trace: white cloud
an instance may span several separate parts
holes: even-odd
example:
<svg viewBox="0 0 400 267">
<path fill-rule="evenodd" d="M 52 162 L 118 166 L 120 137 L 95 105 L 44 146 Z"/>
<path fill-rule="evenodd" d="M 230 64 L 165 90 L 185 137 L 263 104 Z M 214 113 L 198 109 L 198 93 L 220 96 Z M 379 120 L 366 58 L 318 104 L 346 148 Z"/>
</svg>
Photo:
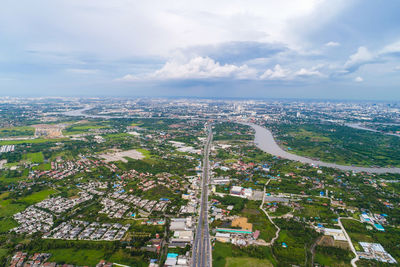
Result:
<svg viewBox="0 0 400 267">
<path fill-rule="evenodd" d="M 96 69 L 83 69 L 73 68 L 69 68 L 71 69 L 66 69 L 67 72 L 78 74 L 94 74 L 98 73 L 98 70 Z"/>
<path fill-rule="evenodd" d="M 381 50 L 379 53 L 380 54 L 385 54 L 400 53 L 400 41 L 396 41 L 398 42 L 395 42 L 391 44 L 387 45 L 382 49 Z"/>
<path fill-rule="evenodd" d="M 340 43 L 338 42 L 331 41 L 327 43 L 326 42 L 325 46 L 330 47 L 335 47 L 340 46 Z"/>
<path fill-rule="evenodd" d="M 331 1 L 325 0 L 289 0 L 273 1 L 248 0 L 245 4 L 241 1 L 220 0 L 216 2 L 212 0 L 194 1 L 170 1 L 150 0 L 146 1 L 108 0 L 61 0 L 56 3 L 51 0 L 40 0 L 36 1 L 24 1 L 24 5 L 19 4 L 15 1 L 9 1 L 0 11 L 0 25 L 8 25 L 0 29 L 1 36 L 13 43 L 21 43 L 24 48 L 33 45 L 40 47 L 64 46 L 66 51 L 86 52 L 107 57 L 118 58 L 122 56 L 155 55 L 168 56 L 172 50 L 186 47 L 236 41 L 280 42 L 294 46 L 303 43 L 293 35 L 300 34 L 292 29 L 293 22 L 320 12 L 318 8 Z M 343 9 L 346 1 L 339 1 L 329 12 Z"/>
<path fill-rule="evenodd" d="M 321 77 L 324 76 L 321 72 L 316 69 L 320 67 L 320 66 L 315 67 L 310 69 L 302 68 L 301 69 L 297 71 L 293 71 L 289 69 L 282 68 L 279 64 L 275 65 L 273 69 L 267 69 L 260 77 L 260 79 L 275 80 L 289 80 L 294 79 L 298 77 L 306 77 L 317 76 Z"/>
<path fill-rule="evenodd" d="M 308 69 L 302 68 L 294 74 L 297 76 L 323 76 L 321 72 L 317 70 L 313 69 Z"/>
<path fill-rule="evenodd" d="M 348 60 L 345 64 L 345 68 L 357 68 L 362 65 L 368 63 L 372 62 L 374 60 L 374 56 L 366 47 L 362 46 L 360 47 L 359 47 L 356 53 L 350 56 Z"/>
<path fill-rule="evenodd" d="M 362 82 L 365 80 L 361 77 L 359 76 L 355 78 L 354 81 L 357 82 Z"/>
<path fill-rule="evenodd" d="M 273 69 L 267 69 L 260 77 L 260 79 L 275 80 L 280 80 L 289 79 L 290 77 L 291 72 L 289 69 L 285 69 L 283 68 L 278 64 L 276 64 Z"/>
<path fill-rule="evenodd" d="M 138 81 L 141 80 L 136 76 L 129 74 L 126 75 L 120 78 L 117 78 L 116 81 L 123 81 L 127 82 Z"/>
<path fill-rule="evenodd" d="M 245 65 L 238 66 L 233 64 L 226 64 L 222 65 L 219 63 L 208 57 L 196 57 L 186 62 L 181 62 L 177 60 L 168 61 L 162 68 L 152 73 L 148 74 L 135 76 L 129 74 L 117 80 L 122 81 L 129 81 L 155 79 L 161 80 L 174 79 L 195 79 L 218 78 L 250 79 L 255 79 L 257 72 L 256 70 Z"/>
</svg>

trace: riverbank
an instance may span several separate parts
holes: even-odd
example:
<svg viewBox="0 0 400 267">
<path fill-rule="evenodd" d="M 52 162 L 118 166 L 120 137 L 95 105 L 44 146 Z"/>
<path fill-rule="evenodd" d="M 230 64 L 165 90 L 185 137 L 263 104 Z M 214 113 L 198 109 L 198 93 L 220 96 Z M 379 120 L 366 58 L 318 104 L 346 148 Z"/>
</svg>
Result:
<svg viewBox="0 0 400 267">
<path fill-rule="evenodd" d="M 342 165 L 320 161 L 289 153 L 281 148 L 276 142 L 271 132 L 266 128 L 255 124 L 249 123 L 243 123 L 251 127 L 255 130 L 255 135 L 254 142 L 257 147 L 263 151 L 272 155 L 291 160 L 313 165 L 315 166 L 319 166 L 335 168 L 346 171 L 362 172 L 375 173 L 400 173 L 400 168 L 394 168 L 364 167 L 354 166 Z"/>
</svg>

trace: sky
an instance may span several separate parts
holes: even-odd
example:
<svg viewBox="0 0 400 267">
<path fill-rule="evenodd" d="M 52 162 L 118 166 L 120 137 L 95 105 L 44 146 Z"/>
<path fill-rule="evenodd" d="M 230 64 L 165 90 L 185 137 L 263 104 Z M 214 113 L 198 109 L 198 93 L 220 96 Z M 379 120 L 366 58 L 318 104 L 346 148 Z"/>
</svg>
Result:
<svg viewBox="0 0 400 267">
<path fill-rule="evenodd" d="M 260 98 L 308 98 L 331 99 L 380 100 L 400 101 L 400 0 L 377 1 L 373 0 L 220 0 L 216 1 L 168 0 L 148 0 L 144 1 L 126 0 L 3 0 L 0 12 L 0 95 L 34 96 L 38 95 L 61 96 L 172 96 Z"/>
</svg>

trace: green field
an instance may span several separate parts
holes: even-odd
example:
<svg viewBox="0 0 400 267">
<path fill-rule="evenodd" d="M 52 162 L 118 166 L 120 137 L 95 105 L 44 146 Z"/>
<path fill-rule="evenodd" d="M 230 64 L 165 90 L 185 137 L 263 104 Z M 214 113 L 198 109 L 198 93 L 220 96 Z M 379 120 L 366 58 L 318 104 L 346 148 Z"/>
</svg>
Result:
<svg viewBox="0 0 400 267">
<path fill-rule="evenodd" d="M 18 224 L 15 220 L 14 220 L 11 218 L 1 218 L 0 223 L 0 233 L 4 233 L 7 232 L 11 229 L 19 225 Z"/>
<path fill-rule="evenodd" d="M 36 130 L 32 127 L 26 126 L 22 126 L 20 127 L 1 128 L 0 129 L 0 138 L 10 137 L 23 136 L 33 136 L 35 131 Z"/>
<path fill-rule="evenodd" d="M 12 216 L 12 215 L 25 209 L 25 205 L 18 203 L 10 203 L 13 201 L 10 199 L 6 199 L 8 200 L 1 200 L 0 203 L 0 218 L 3 219 L 2 217 L 7 217 Z"/>
<path fill-rule="evenodd" d="M 11 199 L 5 199 L 8 195 L 8 193 L 4 193 L 1 195 L 0 206 L 0 217 L 2 221 L 6 217 L 10 217 L 14 214 L 23 210 L 29 205 L 31 205 L 41 201 L 46 198 L 51 194 L 55 193 L 56 191 L 52 189 L 47 189 L 37 192 L 35 192 L 29 195 L 22 198 L 13 200 Z"/>
<path fill-rule="evenodd" d="M 225 267 L 271 267 L 273 266 L 270 261 L 262 259 L 253 258 L 247 257 L 227 257 Z"/>
<path fill-rule="evenodd" d="M 301 124 L 282 124 L 266 125 L 271 128 L 276 138 L 289 152 L 308 157 L 318 159 L 323 161 L 346 165 L 369 166 L 400 166 L 400 146 L 399 137 L 386 135 L 379 133 L 356 129 L 341 125 L 313 122 Z"/>
<path fill-rule="evenodd" d="M 25 155 L 24 159 L 32 163 L 43 163 L 44 161 L 44 157 L 42 153 L 43 152 L 39 152 L 35 153 L 29 153 Z"/>
<path fill-rule="evenodd" d="M 7 256 L 8 250 L 6 249 L 0 248 L 0 259 L 4 257 L 5 256 Z"/>
<path fill-rule="evenodd" d="M 141 155 L 143 155 L 145 159 L 150 158 L 151 158 L 151 154 L 148 150 L 140 148 L 137 148 L 139 149 L 135 149 L 139 152 L 143 154 Z"/>
<path fill-rule="evenodd" d="M 272 266 L 275 261 L 272 255 L 269 247 L 263 247 L 259 246 L 255 247 L 237 247 L 233 245 L 225 243 L 216 242 L 213 248 L 213 253 L 212 257 L 213 263 L 211 264 L 215 267 L 246 266 Z"/>
<path fill-rule="evenodd" d="M 6 140 L 0 141 L 0 145 L 8 145 L 27 144 L 35 144 L 51 142 L 59 142 L 64 141 L 69 139 L 67 138 L 49 139 L 39 138 L 35 138 L 37 139 L 21 140 Z"/>
<path fill-rule="evenodd" d="M 333 247 L 325 247 L 317 246 L 316 249 L 316 253 L 314 259 L 314 263 L 317 263 L 323 266 L 340 267 L 347 267 L 351 266 L 350 262 L 352 258 L 354 255 L 349 250 L 345 250 Z"/>
<path fill-rule="evenodd" d="M 32 169 L 33 170 L 37 170 L 44 171 L 51 170 L 51 163 L 43 163 L 37 166 L 33 166 Z"/>
<path fill-rule="evenodd" d="M 80 134 L 88 132 L 91 129 L 109 129 L 110 127 L 107 122 L 99 122 L 97 123 L 95 122 L 91 123 L 88 123 L 74 124 L 68 127 L 64 130 L 63 131 L 63 135 L 67 135 Z"/>
<path fill-rule="evenodd" d="M 117 263 L 134 267 L 148 267 L 148 260 L 143 259 L 141 256 L 132 256 L 128 253 L 121 250 L 119 250 L 110 255 L 106 250 L 102 249 L 86 249 L 63 248 L 59 249 L 52 249 L 46 252 L 53 254 L 48 261 L 51 262 L 56 262 L 59 264 L 63 263 L 84 266 L 95 266 L 99 261 L 103 259 L 110 262 Z"/>
<path fill-rule="evenodd" d="M 45 199 L 52 194 L 54 194 L 56 191 L 53 189 L 48 189 L 33 193 L 19 200 L 22 202 L 25 202 L 26 204 L 31 205 L 39 202 Z"/>
<path fill-rule="evenodd" d="M 84 265 L 95 266 L 100 260 L 104 258 L 104 251 L 95 249 L 82 249 L 65 248 L 61 249 L 54 249 L 47 251 L 52 254 L 51 259 L 50 257 L 49 262 L 57 262 L 58 264 L 63 263 L 78 265 Z"/>
<path fill-rule="evenodd" d="M 241 211 L 240 215 L 244 217 L 248 218 L 248 222 L 253 224 L 253 231 L 258 230 L 260 231 L 260 239 L 262 239 L 268 242 L 275 236 L 276 229 L 268 219 L 266 215 L 263 212 L 263 211 L 259 209 L 259 204 L 253 201 L 249 201 L 248 203 L 247 201 L 245 208 Z"/>
</svg>

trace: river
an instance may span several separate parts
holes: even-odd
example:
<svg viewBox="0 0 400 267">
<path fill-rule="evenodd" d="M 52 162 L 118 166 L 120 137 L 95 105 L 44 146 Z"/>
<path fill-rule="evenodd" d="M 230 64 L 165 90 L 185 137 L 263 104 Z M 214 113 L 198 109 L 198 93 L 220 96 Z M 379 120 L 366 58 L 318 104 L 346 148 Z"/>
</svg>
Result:
<svg viewBox="0 0 400 267">
<path fill-rule="evenodd" d="M 315 160 L 305 157 L 293 154 L 286 151 L 281 148 L 276 142 L 271 132 L 267 129 L 258 125 L 249 123 L 250 124 L 245 124 L 252 127 L 255 131 L 255 137 L 254 142 L 257 147 L 263 151 L 272 155 L 287 159 L 309 164 L 316 166 L 321 166 L 335 168 L 346 171 L 362 172 L 375 173 L 400 173 L 400 168 L 394 168 L 362 167 L 354 166 L 342 165 Z"/>
<path fill-rule="evenodd" d="M 256 146 L 265 152 L 279 157 L 304 163 L 310 164 L 316 166 L 321 166 L 335 168 L 346 171 L 362 172 L 377 173 L 400 173 L 400 168 L 389 168 L 359 167 L 355 166 L 341 165 L 319 161 L 293 154 L 290 153 L 282 149 L 276 142 L 271 132 L 267 129 L 258 125 L 249 123 L 245 124 L 252 127 L 255 131 L 255 137 L 254 142 Z M 102 119 L 119 118 L 117 117 L 101 115 L 93 115 L 84 113 L 84 112 L 93 108 L 89 106 L 82 109 L 65 112 L 62 114 L 69 116 L 81 116 L 89 118 L 104 118 Z"/>
<path fill-rule="evenodd" d="M 369 131 L 373 132 L 380 133 L 387 135 L 400 137 L 400 135 L 398 134 L 391 133 L 387 133 L 370 128 L 364 126 L 360 123 L 347 123 L 346 126 L 356 129 Z M 398 125 L 396 124 L 385 124 L 388 125 Z"/>
</svg>

